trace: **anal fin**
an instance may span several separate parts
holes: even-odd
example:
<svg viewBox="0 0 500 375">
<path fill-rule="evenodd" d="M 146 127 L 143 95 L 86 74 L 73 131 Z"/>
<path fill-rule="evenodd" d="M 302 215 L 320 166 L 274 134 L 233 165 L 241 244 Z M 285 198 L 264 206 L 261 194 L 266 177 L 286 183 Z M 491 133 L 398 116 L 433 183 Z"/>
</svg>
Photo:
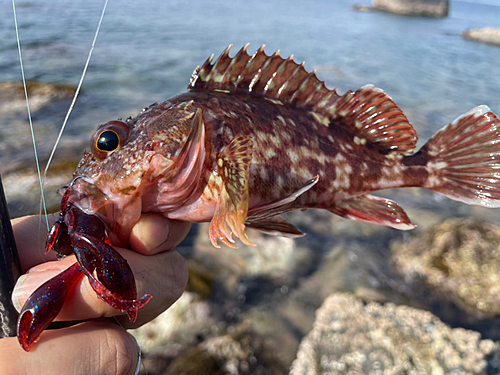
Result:
<svg viewBox="0 0 500 375">
<path fill-rule="evenodd" d="M 348 219 L 387 226 L 401 230 L 409 230 L 417 227 L 411 221 L 403 209 L 395 202 L 385 198 L 369 195 L 364 195 L 338 202 L 334 207 L 327 209 L 331 212 L 340 216 Z"/>
<path fill-rule="evenodd" d="M 231 232 L 245 244 L 252 246 L 254 245 L 247 237 L 244 230 L 248 209 L 249 200 L 248 185 L 252 157 L 253 143 L 252 138 L 248 136 L 236 136 L 217 156 L 217 174 L 216 181 L 219 188 L 218 199 L 214 215 L 210 223 L 209 232 L 209 238 L 213 245 L 218 248 L 220 247 L 217 242 L 219 240 L 228 247 L 235 248 Z"/>
</svg>

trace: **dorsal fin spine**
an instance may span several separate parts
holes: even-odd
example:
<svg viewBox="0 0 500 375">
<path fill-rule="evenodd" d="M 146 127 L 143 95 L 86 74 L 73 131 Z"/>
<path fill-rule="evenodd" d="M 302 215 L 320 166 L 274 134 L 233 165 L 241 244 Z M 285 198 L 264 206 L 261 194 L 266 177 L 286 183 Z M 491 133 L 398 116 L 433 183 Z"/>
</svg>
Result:
<svg viewBox="0 0 500 375">
<path fill-rule="evenodd" d="M 303 95 L 305 91 L 309 88 L 310 82 L 316 78 L 314 70 L 313 72 L 309 73 L 302 83 L 301 83 L 299 87 L 292 96 L 291 101 L 291 102 L 295 102 L 295 99 L 299 96 Z"/>
<path fill-rule="evenodd" d="M 292 80 L 296 73 L 300 68 L 300 66 L 296 66 L 294 70 L 289 76 L 283 83 L 279 89 L 278 88 L 277 92 L 278 97 L 286 88 L 291 80 Z M 293 55 L 292 55 L 281 64 L 279 69 L 283 71 L 283 73 L 286 72 L 287 66 L 291 64 L 296 65 L 294 61 L 293 60 Z"/>
<path fill-rule="evenodd" d="M 219 88 L 221 87 L 221 83 L 229 65 L 231 61 L 229 57 L 229 52 L 233 45 L 229 45 L 216 61 L 214 65 L 211 69 L 211 74 L 210 78 L 214 79 L 215 82 L 217 87 Z M 223 73 L 218 76 L 212 77 L 213 74 L 217 75 L 219 71 Z"/>
<path fill-rule="evenodd" d="M 264 45 L 257 50 L 247 63 L 243 71 L 240 76 L 241 76 L 241 80 L 236 84 L 238 85 L 245 80 L 245 76 L 247 75 L 251 78 L 248 86 L 249 92 L 251 92 L 255 83 L 258 79 L 258 75 L 260 75 L 260 69 L 261 65 L 267 58 L 264 52 Z"/>
<path fill-rule="evenodd" d="M 321 101 L 317 102 L 319 103 L 312 109 L 316 110 L 325 108 L 328 103 L 329 103 L 332 96 L 338 96 L 336 89 L 333 90 L 327 93 L 328 94 L 324 96 Z"/>
<path fill-rule="evenodd" d="M 316 102 L 320 100 L 325 94 L 324 90 L 325 92 L 326 87 L 324 83 L 325 82 L 319 81 L 316 84 L 316 89 L 313 91 L 311 93 L 307 99 L 305 103 L 308 104 L 311 102 Z"/>
<path fill-rule="evenodd" d="M 214 56 L 214 54 L 212 54 L 204 63 L 199 71 L 201 73 L 200 78 L 203 80 L 208 80 L 206 75 L 204 76 L 202 75 L 207 73 L 206 72 L 210 67 L 210 65 L 213 60 Z"/>
<path fill-rule="evenodd" d="M 273 62 L 273 58 L 279 56 L 279 50 L 272 55 L 273 56 L 268 57 L 262 66 L 259 70 L 259 74 L 257 79 L 255 82 L 254 86 L 257 85 L 263 76 L 265 76 L 265 73 L 270 70 L 269 67 L 269 65 Z M 265 92 L 266 91 L 265 87 L 267 86 L 267 81 L 264 85 L 263 91 Z"/>
<path fill-rule="evenodd" d="M 279 96 L 280 94 L 286 86 L 287 83 L 290 79 L 293 73 L 293 71 L 289 73 L 287 69 L 291 66 L 295 71 L 295 66 L 297 65 L 293 60 L 293 55 L 286 59 L 281 58 L 279 55 L 274 58 L 277 63 L 276 69 L 272 74 L 266 85 L 265 90 L 266 95 L 274 99 L 280 99 Z M 279 80 L 280 78 L 285 78 L 281 83 Z M 277 78 L 278 82 L 275 82 Z"/>
<path fill-rule="evenodd" d="M 258 93 L 262 93 L 266 97 L 271 97 L 272 99 L 272 94 L 268 96 L 268 90 L 272 91 L 273 82 L 273 78 L 279 66 L 284 60 L 279 54 L 279 49 L 272 56 L 268 57 L 266 61 L 263 65 L 261 69 L 261 74 L 259 80 L 253 90 Z"/>
<path fill-rule="evenodd" d="M 232 60 L 225 73 L 224 72 L 224 77 L 220 85 L 226 84 L 230 84 L 232 87 L 236 87 L 238 79 L 240 76 L 240 74 L 236 75 L 234 74 L 235 70 L 237 72 L 238 65 L 243 61 L 245 66 L 250 58 L 250 57 L 247 53 L 247 49 L 250 43 L 247 43 L 235 56 Z M 246 62 L 245 60 L 246 57 Z"/>
<path fill-rule="evenodd" d="M 293 95 L 300 86 L 303 80 L 307 77 L 308 73 L 304 70 L 304 62 L 303 64 L 298 65 L 289 78 L 285 81 L 286 90 L 281 90 L 280 96 L 282 93 L 283 97 L 282 100 L 285 102 L 289 101 L 291 103 Z"/>
</svg>

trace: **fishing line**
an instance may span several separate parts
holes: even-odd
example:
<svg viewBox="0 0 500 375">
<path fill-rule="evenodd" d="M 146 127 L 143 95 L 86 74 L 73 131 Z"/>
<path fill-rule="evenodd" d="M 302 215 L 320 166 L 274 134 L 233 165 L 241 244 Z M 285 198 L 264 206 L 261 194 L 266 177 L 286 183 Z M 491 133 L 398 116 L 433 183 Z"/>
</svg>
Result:
<svg viewBox="0 0 500 375">
<path fill-rule="evenodd" d="M 40 185 L 41 198 L 46 221 L 48 231 L 49 229 L 49 225 L 46 206 L 40 169 L 38 156 L 37 151 L 35 138 L 34 131 L 30 109 L 27 89 L 24 71 L 21 49 L 17 19 L 16 9 L 15 4 L 15 0 L 12 0 L 13 11 L 14 17 L 15 27 L 18 49 L 21 70 L 25 96 L 26 100 L 27 109 L 29 122 L 30 127 L 35 159 Z"/>
<path fill-rule="evenodd" d="M 106 0 L 100 17 L 99 21 L 89 53 L 80 81 L 78 85 L 72 102 L 64 120 L 61 128 L 53 148 L 44 171 L 42 186 L 45 183 L 47 171 L 49 167 L 59 143 L 63 132 L 66 126 L 68 120 L 80 91 L 87 69 L 90 62 L 91 58 L 96 42 L 100 29 L 105 12 L 108 4 L 108 0 Z"/>
<path fill-rule="evenodd" d="M 142 367 L 146 375 L 148 375 L 147 369 L 146 369 L 144 361 L 142 361 L 142 352 L 139 344 L 137 340 L 134 335 L 129 332 L 128 331 L 129 334 L 133 339 L 137 347 L 138 353 L 138 362 L 135 371 L 134 375 L 140 374 L 139 373 L 140 367 Z M 116 316 L 115 315 L 112 319 L 123 329 L 126 331 L 125 327 L 122 325 Z"/>
</svg>

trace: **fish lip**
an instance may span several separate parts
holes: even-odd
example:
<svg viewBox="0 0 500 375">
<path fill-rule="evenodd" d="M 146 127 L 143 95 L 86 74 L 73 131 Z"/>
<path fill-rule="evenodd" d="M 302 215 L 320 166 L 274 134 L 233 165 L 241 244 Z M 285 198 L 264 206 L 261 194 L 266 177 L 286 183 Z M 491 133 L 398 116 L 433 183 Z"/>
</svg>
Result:
<svg viewBox="0 0 500 375">
<path fill-rule="evenodd" d="M 69 188 L 71 190 L 68 202 L 74 205 L 88 215 L 95 215 L 99 210 L 107 205 L 110 201 L 108 196 L 94 184 L 83 175 L 80 175 L 75 177 L 66 185 L 60 188 L 57 192 L 62 196 Z"/>
</svg>

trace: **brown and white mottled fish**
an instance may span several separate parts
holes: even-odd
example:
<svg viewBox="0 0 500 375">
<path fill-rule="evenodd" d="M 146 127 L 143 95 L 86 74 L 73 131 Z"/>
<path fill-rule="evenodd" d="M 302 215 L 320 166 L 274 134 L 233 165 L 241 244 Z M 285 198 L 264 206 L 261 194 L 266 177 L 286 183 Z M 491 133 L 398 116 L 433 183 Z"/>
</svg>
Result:
<svg viewBox="0 0 500 375">
<path fill-rule="evenodd" d="M 321 208 L 346 218 L 410 230 L 414 226 L 401 207 L 393 201 L 369 194 L 380 189 L 407 187 L 425 187 L 458 201 L 490 207 L 500 207 L 500 120 L 485 106 L 480 106 L 461 116 L 438 132 L 415 154 L 417 134 L 397 105 L 381 90 L 369 85 L 340 96 L 317 79 L 315 72 L 309 73 L 291 57 L 284 59 L 277 52 L 271 56 L 266 55 L 263 47 L 250 57 L 246 45 L 232 58 L 228 57 L 231 46 L 212 64 L 213 55 L 193 73 L 187 92 L 151 106 L 133 119 L 109 122 L 99 126 L 91 140 L 91 152 L 86 152 L 74 175 L 83 177 L 75 182 L 71 199 L 76 206 L 104 220 L 113 244 L 126 244 L 131 229 L 143 212 L 160 212 L 168 218 L 197 222 L 210 221 L 209 237 L 216 247 L 219 241 L 233 248 L 233 235 L 246 244 L 252 244 L 245 234 L 245 227 L 292 237 L 304 234 L 277 215 L 297 209 Z"/>
</svg>

